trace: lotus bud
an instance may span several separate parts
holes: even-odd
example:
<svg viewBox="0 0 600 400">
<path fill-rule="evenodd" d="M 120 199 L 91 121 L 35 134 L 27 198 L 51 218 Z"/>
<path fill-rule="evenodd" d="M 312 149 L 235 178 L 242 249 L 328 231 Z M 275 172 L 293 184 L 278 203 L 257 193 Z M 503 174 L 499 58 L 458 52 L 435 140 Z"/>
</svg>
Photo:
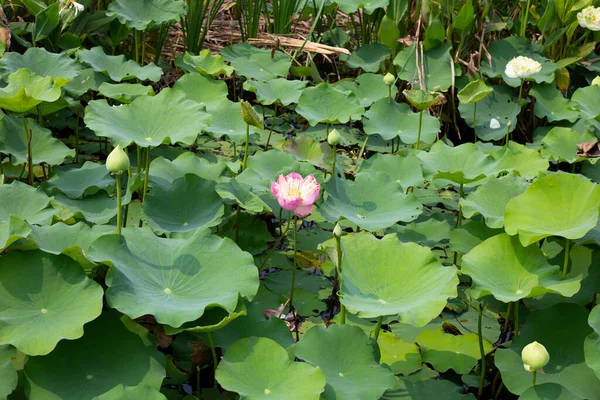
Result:
<svg viewBox="0 0 600 400">
<path fill-rule="evenodd" d="M 327 137 L 328 144 L 332 146 L 338 145 L 340 142 L 341 137 L 339 133 L 336 129 L 334 129 L 330 131 Z"/>
<path fill-rule="evenodd" d="M 534 341 L 523 348 L 521 355 L 525 370 L 531 372 L 537 371 L 542 369 L 548 364 L 550 357 L 548 352 L 544 346 L 538 342 Z"/>
<path fill-rule="evenodd" d="M 11 31 L 10 29 L 5 27 L 1 27 L 0 30 L 0 41 L 4 44 L 5 50 L 8 50 L 10 46 L 11 42 Z"/>
<path fill-rule="evenodd" d="M 340 223 L 336 223 L 335 227 L 333 231 L 333 235 L 336 239 L 341 237 L 342 235 L 342 229 L 339 224 Z"/>
<path fill-rule="evenodd" d="M 594 85 L 600 86 L 600 76 L 595 77 L 592 81 L 591 84 Z"/>
<path fill-rule="evenodd" d="M 128 170 L 130 166 L 130 161 L 128 156 L 122 148 L 118 144 L 111 152 L 108 156 L 106 162 L 106 167 L 109 172 L 119 174 L 123 172 Z"/>
<path fill-rule="evenodd" d="M 242 117 L 246 124 L 262 129 L 264 126 L 259 115 L 258 114 L 249 102 L 243 100 L 241 101 Z"/>
<path fill-rule="evenodd" d="M 395 81 L 395 79 L 394 75 L 388 72 L 383 78 L 384 85 L 385 84 L 389 86 L 393 85 Z"/>
</svg>

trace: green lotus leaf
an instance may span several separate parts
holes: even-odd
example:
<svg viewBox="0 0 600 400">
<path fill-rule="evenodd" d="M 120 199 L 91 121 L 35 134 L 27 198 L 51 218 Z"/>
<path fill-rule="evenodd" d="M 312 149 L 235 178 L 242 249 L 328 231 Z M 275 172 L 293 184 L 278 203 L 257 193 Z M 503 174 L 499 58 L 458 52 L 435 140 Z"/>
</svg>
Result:
<svg viewBox="0 0 600 400">
<path fill-rule="evenodd" d="M 424 90 L 415 89 L 411 90 L 404 90 L 403 93 L 412 106 L 416 108 L 419 112 L 427 109 L 438 103 L 440 98 L 440 93 L 436 92 L 431 92 Z"/>
<path fill-rule="evenodd" d="M 578 109 L 581 112 L 582 116 L 588 119 L 595 119 L 600 113 L 600 105 L 597 100 L 600 93 L 600 87 L 596 85 L 591 85 L 591 86 L 579 88 L 574 92 L 571 99 L 575 106 L 574 108 Z"/>
<path fill-rule="evenodd" d="M 156 237 L 150 230 L 128 228 L 123 231 L 123 236 L 107 235 L 99 238 L 91 245 L 89 258 L 95 261 L 108 261 L 112 264 L 106 279 L 108 289 L 106 294 L 109 304 L 132 318 L 151 313 L 159 323 L 167 324 L 176 328 L 187 322 L 200 318 L 208 307 L 220 307 L 231 313 L 236 309 L 239 295 L 251 299 L 258 289 L 258 275 L 251 256 L 247 253 L 241 251 L 233 241 L 212 235 L 208 229 L 200 229 L 187 239 L 169 239 Z"/>
<path fill-rule="evenodd" d="M 152 96 L 155 94 L 152 87 L 139 84 L 130 84 L 126 83 L 120 84 L 111 84 L 105 82 L 100 85 L 98 89 L 99 93 L 105 97 L 113 99 L 125 104 L 130 103 L 138 97 L 147 96 Z"/>
<path fill-rule="evenodd" d="M 366 72 L 374 73 L 378 72 L 383 61 L 391 56 L 390 50 L 385 45 L 378 43 L 370 43 L 361 47 L 350 55 L 340 55 L 340 59 L 346 61 L 346 62 L 350 68 L 361 68 Z M 375 0 L 380 1 L 387 3 L 390 0 Z M 381 74 L 379 80 L 383 81 Z M 351 0 L 342 0 L 338 1 L 353 1 Z"/>
<path fill-rule="evenodd" d="M 151 63 L 143 67 L 132 60 L 127 60 L 124 55 L 120 55 L 114 56 L 106 54 L 101 46 L 97 46 L 90 49 L 77 50 L 77 58 L 83 63 L 90 66 L 93 70 L 108 75 L 114 81 L 118 82 L 137 79 L 141 81 L 149 80 L 155 82 L 159 80 L 163 73 L 162 69 Z M 113 2 L 111 5 L 117 4 Z"/>
<path fill-rule="evenodd" d="M 110 78 L 102 73 L 97 72 L 90 68 L 80 70 L 80 73 L 67 84 L 63 87 L 65 91 L 72 96 L 77 97 L 81 96 L 89 91 L 97 91 L 99 87 L 102 83 L 109 82 Z"/>
<path fill-rule="evenodd" d="M 176 180 L 183 177 L 187 174 L 193 174 L 207 180 L 217 181 L 227 167 L 223 160 L 219 159 L 215 162 L 211 162 L 204 158 L 200 158 L 191 152 L 186 152 L 181 154 L 172 161 L 162 157 L 158 157 L 152 160 L 151 164 L 149 180 L 152 184 L 162 186 L 167 188 Z"/>
<path fill-rule="evenodd" d="M 348 90 L 354 93 L 358 99 L 361 106 L 365 107 L 369 107 L 374 103 L 384 98 L 388 98 L 390 86 L 386 85 L 381 74 L 363 73 L 357 77 L 354 81 L 343 80 L 337 83 L 336 86 L 345 90 Z M 397 87 L 394 84 L 391 88 L 391 95 L 394 99 L 398 91 Z"/>
<path fill-rule="evenodd" d="M 18 379 L 18 375 L 13 364 L 12 359 L 16 357 L 16 350 L 14 347 L 6 345 L 0 345 L 0 399 L 6 400 L 7 396 L 17 387 Z"/>
<path fill-rule="evenodd" d="M 468 84 L 456 94 L 460 102 L 464 104 L 471 104 L 479 102 L 493 92 L 493 88 L 486 85 L 484 81 L 480 79 L 478 79 L 468 83 Z"/>
<path fill-rule="evenodd" d="M 325 387 L 325 377 L 319 368 L 305 363 L 292 362 L 284 348 L 271 339 L 265 338 L 252 337 L 239 340 L 229 347 L 220 362 L 216 372 L 216 379 L 224 389 L 239 393 L 241 400 L 259 400 L 263 399 L 290 400 L 318 400 Z"/>
<path fill-rule="evenodd" d="M 28 397 L 52 400 L 76 400 L 97 398 L 105 400 L 115 400 L 124 399 L 118 389 L 112 396 L 102 395 L 121 385 L 132 389 L 138 386 L 148 386 L 156 390 L 160 388 L 162 381 L 165 376 L 164 357 L 146 335 L 142 337 L 128 330 L 119 318 L 117 312 L 105 312 L 98 318 L 86 326 L 84 338 L 74 341 L 61 341 L 52 353 L 43 357 L 30 357 L 25 366 L 25 373 Z"/>
<path fill-rule="evenodd" d="M 0 108 L 11 111 L 23 113 L 35 107 L 43 102 L 53 102 L 59 99 L 61 94 L 61 87 L 69 82 L 62 78 L 42 77 L 23 68 L 13 73 L 8 76 L 8 85 L 0 89 Z"/>
<path fill-rule="evenodd" d="M 321 83 L 314 87 L 310 87 L 304 90 L 298 101 L 296 111 L 303 117 L 307 119 L 312 127 L 319 123 L 330 123 L 334 124 L 341 123 L 346 123 L 351 120 L 359 120 L 364 112 L 364 108 L 359 105 L 359 101 L 352 92 L 338 89 L 336 87 L 326 83 Z"/>
<path fill-rule="evenodd" d="M 600 378 L 600 306 L 595 306 L 589 314 L 588 321 L 594 332 L 589 334 L 586 338 L 584 344 L 584 351 L 586 363 L 595 373 L 598 378 Z"/>
<path fill-rule="evenodd" d="M 470 333 L 462 335 L 454 335 L 445 333 L 440 329 L 432 329 L 423 331 L 417 338 L 416 341 L 419 346 L 424 362 L 431 364 L 438 372 L 445 372 L 450 369 L 460 374 L 468 374 L 476 365 L 481 357 L 480 352 L 478 335 L 474 333 Z M 494 349 L 493 345 L 484 339 L 483 344 L 485 354 L 489 353 Z"/>
<path fill-rule="evenodd" d="M 231 63 L 236 59 L 242 57 L 249 57 L 255 54 L 271 54 L 271 50 L 267 49 L 259 48 L 253 46 L 247 43 L 237 43 L 232 45 L 224 47 L 220 54 L 224 60 Z"/>
<path fill-rule="evenodd" d="M 394 375 L 388 367 L 379 364 L 379 353 L 375 342 L 359 328 L 354 326 L 332 324 L 326 329 L 318 326 L 311 328 L 293 348 L 295 356 L 314 366 L 318 366 L 325 376 L 327 384 L 321 398 L 326 400 L 343 398 L 348 400 L 367 399 L 378 400 L 386 390 L 394 386 Z"/>
<path fill-rule="evenodd" d="M 116 0 L 108 5 L 106 13 L 107 17 L 116 16 L 121 23 L 137 30 L 144 30 L 152 24 L 159 25 L 163 23 L 178 21 L 181 16 L 185 14 L 185 5 L 183 0 Z"/>
<path fill-rule="evenodd" d="M 447 242 L 450 238 L 450 233 L 451 229 L 448 220 L 436 220 L 435 218 L 431 218 L 421 222 L 416 221 L 405 225 L 395 225 L 389 228 L 385 233 L 396 233 L 400 241 L 405 242 L 413 242 L 428 246 L 433 247 L 442 242 Z"/>
<path fill-rule="evenodd" d="M 569 128 L 557 127 L 552 127 L 541 141 L 542 148 L 541 155 L 555 162 L 564 162 L 573 163 L 585 160 L 585 158 L 577 156 L 578 149 L 577 144 L 597 140 L 596 136 L 586 131 L 582 132 L 578 132 Z"/>
<path fill-rule="evenodd" d="M 209 127 L 204 130 L 213 137 L 219 137 L 226 136 L 233 142 L 239 144 L 245 143 L 246 139 L 246 124 L 242 117 L 240 102 L 233 102 L 226 99 L 211 111 L 212 117 L 211 123 Z M 254 126 L 250 126 L 250 133 L 252 137 L 257 133 L 261 132 L 262 130 Z"/>
<path fill-rule="evenodd" d="M 222 182 L 218 184 L 215 190 L 222 199 L 232 200 L 244 209 L 255 213 L 259 213 L 265 211 L 272 211 L 271 207 L 264 202 L 260 197 L 253 192 L 252 187 L 241 183 L 235 178 L 233 178 L 226 182 Z"/>
<path fill-rule="evenodd" d="M 58 165 L 64 162 L 65 158 L 71 156 L 75 156 L 75 151 L 67 147 L 59 140 L 54 138 L 51 131 L 41 127 L 35 119 L 27 118 L 27 126 L 31 133 L 31 152 L 33 164 L 42 163 L 46 163 L 50 165 Z M 15 163 L 20 164 L 27 162 L 28 147 L 28 136 L 23 126 L 22 119 L 18 116 L 4 114 L 0 116 L 0 151 L 13 157 Z"/>
<path fill-rule="evenodd" d="M 554 72 L 561 67 L 543 56 L 543 48 L 540 44 L 530 41 L 524 37 L 518 36 L 511 36 L 504 39 L 493 41 L 488 48 L 489 53 L 493 64 L 489 63 L 488 59 L 484 58 L 481 67 L 481 72 L 492 78 L 501 77 L 510 87 L 517 87 L 522 83 L 521 79 L 508 77 L 505 73 L 506 66 L 510 60 L 518 56 L 524 56 L 539 62 L 542 66 L 541 71 L 526 79 L 532 80 L 539 84 L 544 83 L 552 83 L 554 80 Z"/>
<path fill-rule="evenodd" d="M 121 384 L 109 391 L 93 399 L 98 400 L 130 399 L 159 400 L 167 400 L 167 397 L 156 389 L 145 385 L 141 385 L 134 387 L 126 387 Z"/>
<path fill-rule="evenodd" d="M 335 2 L 340 8 L 343 12 L 349 14 L 357 11 L 362 8 L 368 14 L 372 14 L 375 10 L 379 8 L 383 8 L 387 6 L 390 0 L 377 0 L 364 2 L 363 0 L 336 0 Z"/>
<path fill-rule="evenodd" d="M 526 247 L 521 246 L 517 237 L 511 237 L 506 234 L 500 234 L 482 242 L 467 253 L 462 259 L 462 272 L 470 276 L 473 280 L 472 291 L 474 297 L 479 298 L 491 294 L 497 299 L 505 303 L 529 297 L 535 297 L 547 293 L 556 293 L 568 297 L 573 296 L 580 288 L 581 275 L 561 281 L 561 272 L 559 266 L 549 264 L 539 247 L 535 245 Z M 498 268 L 499 264 L 503 268 Z"/>
<path fill-rule="evenodd" d="M 419 347 L 414 343 L 409 343 L 394 335 L 386 331 L 382 331 L 378 339 L 378 343 L 381 356 L 380 362 L 389 366 L 392 370 L 394 374 L 408 375 L 420 369 L 422 361 L 421 355 L 419 351 Z"/>
<path fill-rule="evenodd" d="M 257 53 L 247 56 L 242 56 L 231 61 L 231 66 L 233 66 L 237 74 L 245 77 L 249 79 L 251 78 L 260 81 L 267 81 L 281 77 L 287 76 L 291 63 L 290 57 L 285 53 L 278 51 L 274 51 L 272 55 L 270 51 Z"/>
<path fill-rule="evenodd" d="M 382 172 L 378 172 L 373 175 L 369 174 L 357 174 L 355 181 L 351 181 L 343 179 L 334 179 L 328 182 L 325 186 L 327 197 L 325 201 L 319 208 L 322 215 L 328 220 L 334 222 L 342 216 L 353 222 L 365 230 L 374 231 L 387 228 L 400 221 L 409 222 L 417 218 L 423 211 L 423 207 L 413 194 L 405 194 L 399 184 L 389 179 L 389 176 Z"/>
<path fill-rule="evenodd" d="M 446 179 L 459 184 L 464 184 L 478 181 L 488 176 L 495 175 L 497 163 L 492 157 L 480 151 L 477 146 L 472 143 L 466 143 L 453 147 L 448 146 L 442 141 L 438 141 L 430 148 L 429 152 L 421 152 L 417 154 L 422 163 L 425 178 Z"/>
<path fill-rule="evenodd" d="M 89 222 L 96 224 L 107 224 L 117 213 L 117 201 L 116 197 L 111 197 L 102 191 L 95 194 L 88 196 L 83 199 L 73 199 L 61 194 L 56 194 L 51 202 L 53 206 L 61 210 L 61 215 L 64 220 L 72 217 L 77 218 L 82 218 Z M 122 205 L 125 206 L 131 202 L 132 191 L 128 190 L 122 197 Z"/>
<path fill-rule="evenodd" d="M 294 294 L 294 307 L 297 313 L 301 315 L 308 316 L 318 313 L 326 307 L 320 297 L 320 292 L 325 290 L 331 293 L 331 287 L 330 283 L 325 277 L 304 271 L 297 271 L 296 276 Z M 280 304 L 284 304 L 290 296 L 292 272 L 291 270 L 280 270 L 270 274 L 264 279 L 264 284 L 267 289 L 279 295 Z"/>
<path fill-rule="evenodd" d="M 169 186 L 156 186 L 151 189 L 146 196 L 142 211 L 142 219 L 148 223 L 152 228 L 160 232 L 184 232 L 194 230 L 203 227 L 209 227 L 217 225 L 221 222 L 224 211 L 224 206 L 220 196 L 215 190 L 216 182 L 204 179 L 192 174 L 186 174 L 185 176 L 176 180 Z"/>
<path fill-rule="evenodd" d="M 234 68 L 225 64 L 221 56 L 219 55 L 213 55 L 209 49 L 203 50 L 196 56 L 186 52 L 183 57 L 183 62 L 192 67 L 199 73 L 203 75 L 217 76 L 218 75 L 224 74 L 228 77 L 233 72 Z"/>
<path fill-rule="evenodd" d="M 479 315 L 479 311 L 473 307 L 470 307 L 462 302 L 461 297 L 465 296 L 470 300 L 472 305 L 478 305 L 478 302 L 470 296 L 470 291 L 459 285 L 459 296 L 458 301 L 461 307 L 466 307 L 465 312 L 447 311 L 443 312 L 440 320 L 433 320 L 438 323 L 435 327 L 448 327 L 455 333 L 460 332 L 460 334 L 474 333 L 478 331 Z M 498 321 L 498 314 L 490 309 L 484 308 L 482 316 L 482 337 L 487 341 L 491 343 L 496 343 L 500 337 L 501 333 L 501 327 Z M 492 303 L 493 299 L 488 298 L 484 301 Z M 451 305 L 449 301 L 447 308 Z"/>
<path fill-rule="evenodd" d="M 461 226 L 452 230 L 450 236 L 450 250 L 459 252 L 466 253 L 485 240 L 498 234 L 502 233 L 502 229 L 493 229 L 488 227 L 483 221 L 473 220 L 468 220 L 461 225 Z"/>
<path fill-rule="evenodd" d="M 156 96 L 146 96 L 138 98 L 129 104 L 117 106 L 111 106 L 104 100 L 95 100 L 90 102 L 85 110 L 85 124 L 99 136 L 109 137 L 114 145 L 125 147 L 134 142 L 141 147 L 156 147 L 163 143 L 172 143 L 179 142 L 189 145 L 193 144 L 201 130 L 205 129 L 210 121 L 211 116 L 203 111 L 199 104 L 183 97 L 183 95 L 167 88 L 163 90 Z M 187 118 L 180 118 L 183 114 Z"/>
<path fill-rule="evenodd" d="M 328 169 L 330 168 L 333 161 L 333 155 L 330 147 L 326 142 L 320 143 L 309 137 L 295 137 L 285 141 L 282 147 L 283 151 L 291 154 L 299 161 L 305 161 L 317 167 Z"/>
<path fill-rule="evenodd" d="M 545 383 L 543 384 L 538 384 L 527 389 L 519 398 L 521 400 L 571 400 L 575 398 L 573 394 L 563 386 L 558 384 L 552 383 Z"/>
<path fill-rule="evenodd" d="M 0 220 L 0 251 L 3 251 L 7 248 L 12 244 L 20 239 L 27 237 L 31 231 L 30 226 L 22 219 L 11 214 L 6 220 Z"/>
<path fill-rule="evenodd" d="M 413 243 L 401 243 L 396 235 L 386 235 L 381 241 L 368 233 L 360 233 L 342 237 L 343 259 L 341 301 L 349 311 L 365 318 L 389 315 L 397 315 L 400 322 L 422 327 L 437 316 L 445 306 L 448 298 L 456 297 L 456 287 L 458 280 L 455 267 L 443 267 L 437 260 L 430 249 Z"/>
<path fill-rule="evenodd" d="M 466 218 L 470 218 L 480 213 L 484 218 L 486 224 L 491 228 L 502 228 L 504 224 L 504 214 L 507 203 L 513 198 L 525 192 L 528 187 L 527 182 L 523 179 L 514 174 L 510 174 L 497 178 L 489 179 L 466 197 L 459 200 L 462 207 L 463 214 Z"/>
<path fill-rule="evenodd" d="M 207 111 L 212 112 L 217 111 L 222 103 L 227 100 L 228 91 L 227 84 L 222 80 L 217 80 L 212 77 L 198 74 L 186 74 L 178 80 L 173 87 L 174 91 L 183 93 L 189 100 L 193 100 L 206 106 Z"/>
<path fill-rule="evenodd" d="M 568 174 L 556 174 L 546 176 L 533 183 L 526 192 L 510 200 L 507 204 L 504 219 L 505 229 L 508 234 L 513 235 L 518 234 L 522 245 L 527 246 L 549 236 L 560 236 L 570 239 L 580 239 L 597 224 L 599 214 L 598 210 L 600 203 L 600 186 L 582 177 Z"/>
<path fill-rule="evenodd" d="M 111 193 L 115 184 L 115 180 L 110 174 L 104 165 L 94 163 L 87 160 L 80 168 L 60 168 L 55 171 L 53 176 L 47 181 L 47 185 L 50 191 L 56 190 L 62 192 L 69 198 L 76 199 L 83 197 L 85 195 L 92 195 L 102 190 Z"/>
<path fill-rule="evenodd" d="M 171 326 L 165 325 L 164 327 L 166 335 L 175 335 L 185 331 L 188 331 L 196 333 L 208 333 L 220 330 L 221 329 L 238 318 L 246 315 L 246 310 L 244 302 L 239 301 L 234 311 L 230 312 L 219 306 L 215 307 L 206 308 L 200 318 L 183 324 L 179 327 L 175 328 Z"/>
<path fill-rule="evenodd" d="M 526 179 L 534 179 L 539 177 L 547 171 L 549 167 L 549 163 L 547 159 L 541 156 L 538 150 L 528 148 L 524 145 L 510 141 L 506 147 L 490 154 L 499 161 L 495 169 L 499 172 L 513 172 Z"/>
<path fill-rule="evenodd" d="M 548 122 L 552 122 L 565 120 L 573 123 L 579 118 L 580 114 L 579 112 L 572 110 L 573 106 L 571 101 L 564 98 L 561 92 L 552 84 L 545 84 L 532 87 L 529 94 L 536 99 L 534 110 L 536 116 L 540 118 L 547 118 Z"/>
<path fill-rule="evenodd" d="M 281 104 L 287 106 L 293 103 L 297 103 L 301 95 L 303 90 L 307 86 L 307 81 L 292 80 L 288 80 L 284 78 L 278 78 L 266 81 L 246 80 L 243 85 L 244 90 L 250 91 L 256 93 L 257 99 L 262 105 L 269 105 L 275 103 Z"/>
<path fill-rule="evenodd" d="M 450 55 L 451 45 L 442 45 L 424 52 L 423 59 L 419 58 L 419 65 L 423 64 L 424 78 L 424 85 L 427 90 L 432 91 L 446 91 L 452 84 L 453 80 L 451 62 L 453 62 Z M 411 45 L 398 53 L 393 62 L 399 69 L 398 77 L 403 80 L 411 82 L 413 87 L 420 87 L 419 76 L 416 67 L 416 56 L 415 45 Z"/>
<path fill-rule="evenodd" d="M 0 282 L 0 344 L 11 344 L 24 353 L 30 355 L 44 355 L 50 353 L 61 339 L 79 339 L 83 334 L 83 325 L 98 317 L 102 310 L 103 291 L 101 286 L 86 276 L 79 264 L 67 257 L 50 255 L 40 251 L 12 252 L 0 258 Z"/>
<path fill-rule="evenodd" d="M 412 144 L 416 143 L 418 137 L 419 121 L 421 117 L 418 113 L 414 113 L 407 104 L 398 102 L 384 98 L 374 103 L 364 116 L 363 123 L 364 131 L 369 135 L 378 134 L 385 140 L 391 140 L 399 136 L 402 142 L 408 144 Z M 440 123 L 438 119 L 425 112 L 422 115 L 421 135 L 420 140 L 425 143 L 433 143 L 435 140 L 440 129 Z"/>
<path fill-rule="evenodd" d="M 523 325 L 519 336 L 513 338 L 510 349 L 497 349 L 495 356 L 495 363 L 502 375 L 502 380 L 509 391 L 517 395 L 521 395 L 532 386 L 532 373 L 524 370 L 521 355 L 522 349 L 531 342 L 536 341 L 544 345 L 550 356 L 549 362 L 543 369 L 543 373 L 537 373 L 537 384 L 553 383 L 561 385 L 573 394 L 572 400 L 582 399 L 595 400 L 600 399 L 600 381 L 591 368 L 586 365 L 584 355 L 584 341 L 592 329 L 587 322 L 589 312 L 584 308 L 574 304 L 563 303 L 541 310 L 533 311 L 527 315 L 527 322 Z"/>
<path fill-rule="evenodd" d="M 406 192 L 409 187 L 419 187 L 424 185 L 424 180 L 419 159 L 412 152 L 403 157 L 398 154 L 388 155 L 377 153 L 362 163 L 360 169 L 360 174 L 369 174 L 375 177 L 379 171 L 386 174 L 392 180 L 397 182 L 402 188 Z"/>
<path fill-rule="evenodd" d="M 429 400 L 433 399 L 440 400 L 476 400 L 472 394 L 464 394 L 462 387 L 458 386 L 447 380 L 422 378 L 424 380 L 420 380 L 410 377 L 402 378 L 397 376 L 395 387 L 387 391 L 380 400 Z"/>
<path fill-rule="evenodd" d="M 48 209 L 51 200 L 44 192 L 16 180 L 9 184 L 0 185 L 0 204 L 3 204 L 0 208 L 0 221 L 8 221 L 12 215 L 32 224 L 49 224 L 52 220 L 52 209 Z"/>
<path fill-rule="evenodd" d="M 53 53 L 48 51 L 41 47 L 30 47 L 22 54 L 15 52 L 6 52 L 0 60 L 0 77 L 4 78 L 8 75 L 18 71 L 20 69 L 26 68 L 31 72 L 42 77 L 62 78 L 66 80 L 74 80 L 81 72 L 81 65 L 64 53 Z"/>
</svg>

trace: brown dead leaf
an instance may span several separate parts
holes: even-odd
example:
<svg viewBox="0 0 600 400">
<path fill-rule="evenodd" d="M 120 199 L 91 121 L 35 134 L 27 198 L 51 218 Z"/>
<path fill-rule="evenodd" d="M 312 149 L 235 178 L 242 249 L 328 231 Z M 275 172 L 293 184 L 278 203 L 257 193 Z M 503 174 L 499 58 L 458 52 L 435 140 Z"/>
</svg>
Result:
<svg viewBox="0 0 600 400">
<path fill-rule="evenodd" d="M 578 149 L 577 156 L 588 158 L 593 158 L 600 157 L 600 149 L 598 140 L 589 142 L 585 142 L 577 144 Z"/>
</svg>

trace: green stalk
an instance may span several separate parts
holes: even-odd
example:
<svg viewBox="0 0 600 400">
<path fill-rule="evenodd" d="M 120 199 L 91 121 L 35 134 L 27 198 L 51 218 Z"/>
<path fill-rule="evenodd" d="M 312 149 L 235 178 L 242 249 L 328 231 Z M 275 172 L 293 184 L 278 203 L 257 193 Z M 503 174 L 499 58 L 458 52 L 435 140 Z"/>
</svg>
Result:
<svg viewBox="0 0 600 400">
<path fill-rule="evenodd" d="M 475 144 L 477 140 L 476 127 L 476 114 L 477 102 L 473 103 L 474 107 L 473 112 L 473 120 L 474 138 L 474 142 Z"/>
<path fill-rule="evenodd" d="M 32 131 L 29 130 L 26 119 L 24 113 L 21 113 L 21 117 L 27 141 L 27 159 L 28 179 L 29 185 L 33 186 L 34 182 L 33 175 L 32 150 L 31 146 L 32 138 Z"/>
<path fill-rule="evenodd" d="M 421 135 L 422 123 L 423 111 L 425 110 L 421 110 L 419 114 L 419 118 L 418 133 L 417 141 L 415 144 L 415 149 L 418 150 L 419 148 L 420 139 Z"/>
<path fill-rule="evenodd" d="M 527 3 L 525 11 L 525 16 L 523 20 L 523 24 L 521 28 L 521 36 L 524 37 L 525 37 L 526 30 L 528 21 L 529 13 L 530 6 L 531 0 L 527 0 Z"/>
<path fill-rule="evenodd" d="M 537 371 L 533 371 L 532 384 L 532 386 L 535 386 L 536 385 Z"/>
<path fill-rule="evenodd" d="M 338 290 L 341 292 L 341 284 L 339 278 L 342 272 L 342 258 L 341 241 L 341 237 L 335 237 L 336 241 L 337 263 L 336 273 L 335 277 L 334 288 L 339 286 Z M 346 313 L 345 306 L 340 302 L 340 324 L 344 326 L 346 319 Z"/>
<path fill-rule="evenodd" d="M 358 156 L 357 160 L 360 160 L 362 157 L 364 153 L 365 149 L 369 136 L 367 135 L 361 147 L 361 149 Z"/>
<path fill-rule="evenodd" d="M 570 251 L 571 241 L 570 239 L 565 239 L 565 253 L 563 266 L 561 280 L 565 280 L 567 276 L 567 274 L 569 258 Z"/>
<path fill-rule="evenodd" d="M 120 172 L 115 175 L 116 181 L 117 203 L 117 232 L 120 236 L 121 233 L 122 223 L 122 211 L 121 186 L 120 177 L 121 173 Z"/>
<path fill-rule="evenodd" d="M 266 152 L 268 149 L 269 145 L 273 130 L 275 121 L 276 121 L 277 117 L 278 108 L 278 104 L 276 102 L 275 107 L 273 119 L 273 122 L 270 127 L 268 138 L 266 143 L 265 150 Z"/>
<path fill-rule="evenodd" d="M 479 346 L 481 361 L 481 369 L 479 386 L 478 391 L 478 397 L 482 398 L 485 380 L 486 366 L 485 352 L 483 344 L 482 327 L 483 311 L 484 307 L 480 302 L 479 308 L 478 329 L 478 336 Z"/>
<path fill-rule="evenodd" d="M 513 302 L 509 302 L 508 306 L 507 307 L 507 311 L 505 319 L 504 327 L 503 332 L 506 333 L 508 329 L 508 325 L 510 320 L 510 318 L 512 311 L 513 306 Z"/>
<path fill-rule="evenodd" d="M 139 145 L 137 146 L 136 147 L 137 165 L 137 174 L 140 175 L 141 175 L 141 149 Z"/>
<path fill-rule="evenodd" d="M 145 168 L 144 182 L 143 187 L 142 200 L 142 204 L 143 206 L 148 186 L 149 177 L 150 163 L 150 159 L 151 147 L 149 146 L 148 145 L 146 153 Z"/>
<path fill-rule="evenodd" d="M 520 302 L 518 299 L 514 304 L 514 317 L 513 315 L 514 329 L 513 334 L 515 337 L 519 335 L 519 306 Z"/>
<path fill-rule="evenodd" d="M 246 140 L 245 145 L 244 156 L 242 166 L 242 170 L 243 172 L 246 168 L 247 160 L 249 149 L 249 129 L 250 125 L 248 124 L 246 124 Z"/>
<path fill-rule="evenodd" d="M 141 33 L 142 38 L 141 39 L 141 47 L 142 45 L 141 56 L 140 65 L 143 66 L 144 66 L 145 59 L 146 41 L 146 32 L 144 29 Z"/>
<path fill-rule="evenodd" d="M 372 334 L 373 339 L 376 341 L 377 341 L 380 333 L 383 319 L 383 316 L 379 316 L 374 330 Z"/>
<path fill-rule="evenodd" d="M 79 162 L 79 122 L 80 118 L 79 113 L 77 110 L 76 117 L 75 136 L 75 152 L 76 150 L 75 161 L 78 162 Z"/>
<path fill-rule="evenodd" d="M 522 96 L 522 91 L 524 82 L 521 78 L 521 81 L 519 89 L 518 99 L 517 103 L 520 109 L 521 109 L 520 100 L 521 102 Z"/>
<path fill-rule="evenodd" d="M 296 272 L 297 264 L 296 266 L 297 256 L 297 229 L 298 229 L 297 225 L 298 217 L 294 215 L 294 228 L 293 226 L 294 232 L 293 236 L 294 246 L 293 245 L 294 252 L 293 263 L 292 276 L 290 293 L 289 304 L 289 309 L 291 313 L 294 310 L 293 305 L 293 300 L 295 284 Z"/>
<path fill-rule="evenodd" d="M 210 332 L 207 332 L 207 336 L 209 343 L 213 360 L 213 366 L 214 372 L 216 375 L 218 360 L 214 343 Z M 214 380 L 214 387 L 216 390 L 217 386 L 217 382 L 215 378 Z"/>
<path fill-rule="evenodd" d="M 337 145 L 333 145 L 332 148 L 333 155 L 332 170 L 332 179 L 336 178 L 335 177 L 336 160 L 337 152 Z"/>
<path fill-rule="evenodd" d="M 507 148 L 508 146 L 509 141 L 510 129 L 511 125 L 509 120 L 509 124 L 508 122 L 507 127 L 505 141 L 504 148 Z"/>
</svg>

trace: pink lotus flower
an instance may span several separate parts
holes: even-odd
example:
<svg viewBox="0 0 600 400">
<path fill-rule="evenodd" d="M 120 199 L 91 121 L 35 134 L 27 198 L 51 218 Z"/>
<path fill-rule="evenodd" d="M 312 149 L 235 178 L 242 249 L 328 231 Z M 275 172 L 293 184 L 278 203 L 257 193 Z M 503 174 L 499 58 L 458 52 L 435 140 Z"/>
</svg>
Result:
<svg viewBox="0 0 600 400">
<path fill-rule="evenodd" d="M 312 174 L 304 178 L 296 172 L 292 172 L 286 176 L 279 175 L 277 182 L 271 182 L 271 189 L 272 193 L 277 200 L 282 208 L 289 211 L 293 211 L 296 216 L 302 218 L 307 216 L 311 213 L 314 202 L 318 199 L 320 191 L 320 186 Z"/>
</svg>

